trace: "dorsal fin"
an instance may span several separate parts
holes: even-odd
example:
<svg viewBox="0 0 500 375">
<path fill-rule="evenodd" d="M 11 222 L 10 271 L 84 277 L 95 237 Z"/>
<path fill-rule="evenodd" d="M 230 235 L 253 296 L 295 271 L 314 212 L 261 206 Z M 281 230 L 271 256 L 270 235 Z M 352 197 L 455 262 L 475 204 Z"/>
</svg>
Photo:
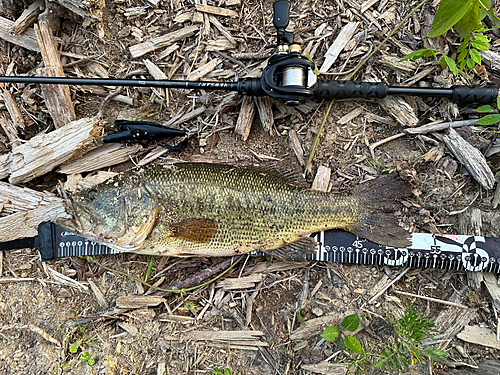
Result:
<svg viewBox="0 0 500 375">
<path fill-rule="evenodd" d="M 302 174 L 298 172 L 292 171 L 288 169 L 280 163 L 276 162 L 270 162 L 266 163 L 260 167 L 269 173 L 285 178 L 289 180 L 298 186 L 302 188 L 310 188 L 310 186 L 307 182 Z"/>
</svg>

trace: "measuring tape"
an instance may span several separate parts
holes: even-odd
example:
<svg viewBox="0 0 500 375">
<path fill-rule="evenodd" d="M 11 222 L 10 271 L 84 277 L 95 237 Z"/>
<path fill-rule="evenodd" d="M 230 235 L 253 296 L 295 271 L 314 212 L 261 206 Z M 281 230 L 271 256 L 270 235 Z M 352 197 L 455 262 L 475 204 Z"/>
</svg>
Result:
<svg viewBox="0 0 500 375">
<path fill-rule="evenodd" d="M 358 237 L 348 232 L 335 229 L 309 235 L 317 241 L 317 250 L 315 254 L 308 255 L 307 260 L 369 265 L 408 266 L 412 267 L 499 273 L 500 269 L 500 238 L 476 236 L 415 233 L 411 236 L 412 246 L 407 248 L 397 248 L 379 245 Z M 39 249 L 42 262 L 61 257 L 116 254 L 121 253 L 101 244 L 90 241 L 63 229 L 49 222 L 39 225 L 39 234 L 35 239 L 34 246 Z"/>
</svg>

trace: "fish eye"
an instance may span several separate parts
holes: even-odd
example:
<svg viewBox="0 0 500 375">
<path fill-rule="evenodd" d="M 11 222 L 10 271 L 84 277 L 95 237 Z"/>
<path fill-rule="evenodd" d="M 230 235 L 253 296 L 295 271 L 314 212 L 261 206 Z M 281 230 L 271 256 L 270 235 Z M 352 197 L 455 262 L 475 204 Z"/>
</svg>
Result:
<svg viewBox="0 0 500 375">
<path fill-rule="evenodd" d="M 97 191 L 94 189 L 92 189 L 88 191 L 86 195 L 87 195 L 87 197 L 90 201 L 94 201 L 96 199 L 97 195 Z"/>
</svg>

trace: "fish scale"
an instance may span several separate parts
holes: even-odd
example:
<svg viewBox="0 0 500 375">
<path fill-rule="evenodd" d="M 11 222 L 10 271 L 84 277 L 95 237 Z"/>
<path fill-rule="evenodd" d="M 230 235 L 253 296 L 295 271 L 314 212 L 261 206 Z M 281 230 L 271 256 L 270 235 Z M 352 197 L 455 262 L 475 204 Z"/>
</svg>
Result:
<svg viewBox="0 0 500 375">
<path fill-rule="evenodd" d="M 182 163 L 169 166 L 156 166 L 137 171 L 127 172 L 89 190 L 73 196 L 68 204 L 68 211 L 74 216 L 71 220 L 61 219 L 58 224 L 74 232 L 105 244 L 119 251 L 134 251 L 142 254 L 180 256 L 225 256 L 250 252 L 254 250 L 273 251 L 283 257 L 297 253 L 301 258 L 315 249 L 315 244 L 302 238 L 304 234 L 335 228 L 350 230 L 367 238 L 375 238 L 380 243 L 399 245 L 407 242 L 407 232 L 398 226 L 391 213 L 397 205 L 396 199 L 409 193 L 404 182 L 391 176 L 367 183 L 354 190 L 352 194 L 335 194 L 316 191 L 304 187 L 302 182 L 276 170 L 257 167 L 237 167 L 228 165 L 199 163 Z"/>
</svg>

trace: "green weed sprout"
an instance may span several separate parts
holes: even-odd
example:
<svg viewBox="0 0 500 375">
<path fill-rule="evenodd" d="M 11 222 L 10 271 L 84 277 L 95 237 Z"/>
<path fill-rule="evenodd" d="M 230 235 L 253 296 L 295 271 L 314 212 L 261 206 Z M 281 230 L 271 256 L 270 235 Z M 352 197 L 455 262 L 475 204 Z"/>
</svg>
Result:
<svg viewBox="0 0 500 375">
<path fill-rule="evenodd" d="M 388 315 L 389 324 L 393 325 L 395 334 L 393 347 L 386 346 L 380 354 L 379 360 L 375 365 L 376 368 L 386 368 L 390 370 L 396 370 L 409 369 L 409 366 L 426 360 L 426 356 L 438 360 L 444 359 L 447 354 L 445 351 L 436 348 L 426 349 L 422 349 L 420 345 L 423 338 L 429 337 L 438 332 L 433 320 L 431 318 L 420 315 L 418 311 L 412 308 L 408 308 L 401 319 L 397 320 Z"/>
</svg>

